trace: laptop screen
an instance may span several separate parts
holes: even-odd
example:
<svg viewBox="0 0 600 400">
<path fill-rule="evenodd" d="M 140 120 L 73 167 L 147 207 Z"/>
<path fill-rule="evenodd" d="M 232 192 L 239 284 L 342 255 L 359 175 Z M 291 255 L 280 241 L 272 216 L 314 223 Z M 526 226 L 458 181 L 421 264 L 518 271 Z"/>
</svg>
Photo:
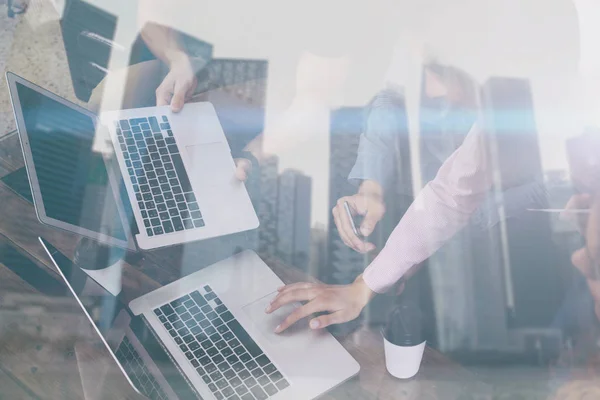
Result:
<svg viewBox="0 0 600 400">
<path fill-rule="evenodd" d="M 95 232 L 102 233 L 121 240 L 127 240 L 109 181 L 102 154 L 93 150 L 95 128 L 93 119 L 18 82 L 16 84 L 40 190 L 46 214 L 48 217 Z"/>
<path fill-rule="evenodd" d="M 148 394 L 135 376 L 139 371 L 132 370 L 130 360 L 121 352 L 124 341 L 114 342 L 115 337 L 123 337 L 126 327 L 130 328 L 134 336 L 128 336 L 128 340 L 132 340 L 141 345 L 170 387 L 178 398 L 186 399 L 199 398 L 151 331 L 141 317 L 132 315 L 119 296 L 114 296 L 91 278 L 68 258 L 44 239 L 40 239 L 54 263 L 66 280 L 87 314 L 108 344 L 115 357 L 131 380 L 141 393 Z M 125 311 L 129 316 L 127 326 L 123 325 L 119 317 Z M 144 358 L 136 358 L 139 362 L 138 368 L 146 369 Z"/>
</svg>

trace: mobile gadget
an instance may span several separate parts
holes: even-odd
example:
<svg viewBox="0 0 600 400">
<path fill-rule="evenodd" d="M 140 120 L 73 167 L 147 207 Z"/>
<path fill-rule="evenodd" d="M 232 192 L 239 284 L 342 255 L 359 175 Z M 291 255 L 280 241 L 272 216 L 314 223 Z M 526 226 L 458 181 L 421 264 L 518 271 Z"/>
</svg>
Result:
<svg viewBox="0 0 600 400">
<path fill-rule="evenodd" d="M 180 113 L 172 114 L 168 106 L 142 108 L 103 112 L 98 116 L 10 72 L 7 79 L 27 171 L 31 183 L 35 208 L 41 222 L 121 247 L 135 248 L 133 236 L 140 248 L 151 249 L 229 234 L 257 228 L 259 223 L 244 183 L 235 179 L 235 166 L 228 143 L 212 104 L 207 102 L 188 104 Z"/>
<path fill-rule="evenodd" d="M 275 334 L 273 329 L 299 305 L 288 305 L 268 315 L 264 311 L 283 283 L 253 251 L 245 251 L 135 299 L 128 304 L 134 318 L 140 318 L 176 365 L 182 376 L 200 399 L 218 399 L 238 398 L 243 399 L 313 399 L 359 373 L 359 365 L 329 332 L 311 330 L 304 319 L 281 334 Z M 56 249 L 40 238 L 41 242 L 71 289 L 69 278 L 74 267 L 66 257 L 57 256 Z M 80 290 L 71 290 L 83 308 Z M 105 330 L 98 328 L 97 333 L 106 336 Z M 135 380 L 130 378 L 129 382 L 138 387 Z M 104 340 L 105 345 L 110 346 L 110 340 Z M 125 367 L 120 369 L 129 376 Z"/>
</svg>

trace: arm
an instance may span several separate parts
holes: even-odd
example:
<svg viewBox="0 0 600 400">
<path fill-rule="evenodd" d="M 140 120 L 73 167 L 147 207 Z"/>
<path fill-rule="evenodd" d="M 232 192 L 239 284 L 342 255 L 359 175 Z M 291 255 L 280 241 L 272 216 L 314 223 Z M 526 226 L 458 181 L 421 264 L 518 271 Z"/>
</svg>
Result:
<svg viewBox="0 0 600 400">
<path fill-rule="evenodd" d="M 391 182 L 398 168 L 399 150 L 398 145 L 402 136 L 407 136 L 407 127 L 404 100 L 402 94 L 392 89 L 387 89 L 377 94 L 370 104 L 363 134 L 361 136 L 356 161 L 349 175 L 348 181 L 360 187 L 355 195 L 340 198 L 332 211 L 333 217 L 341 238 L 346 245 L 361 253 L 369 252 L 375 249 L 375 245 L 358 238 L 352 229 L 351 222 L 346 213 L 344 203 L 348 203 L 352 213 L 364 216 L 360 229 L 363 236 L 369 236 L 385 213 L 385 206 L 383 200 L 384 192 Z"/>
<path fill-rule="evenodd" d="M 484 199 L 492 184 L 491 166 L 487 155 L 487 151 L 480 121 L 473 126 L 464 142 L 441 167 L 436 177 L 424 187 L 390 236 L 385 246 L 380 253 L 364 272 L 365 283 L 375 292 L 385 292 L 410 269 L 428 258 L 465 225 Z"/>
<path fill-rule="evenodd" d="M 317 312 L 328 311 L 332 313 L 314 318 L 310 325 L 313 329 L 325 327 L 331 324 L 345 322 L 355 318 L 376 293 L 386 291 L 394 284 L 432 254 L 465 225 L 483 200 L 492 183 L 492 166 L 487 156 L 487 149 L 480 123 L 476 123 L 460 148 L 456 150 L 442 166 L 436 177 L 422 190 L 391 235 L 382 251 L 357 280 L 349 285 L 333 286 L 308 283 L 284 286 L 266 311 L 272 312 L 285 304 L 296 301 L 309 301 L 306 305 L 297 309 L 278 327 L 277 332 L 281 332 L 301 318 L 305 317 Z"/>
<path fill-rule="evenodd" d="M 173 29 L 151 21 L 153 13 L 160 9 L 159 5 L 150 0 L 140 1 L 139 19 L 144 24 L 141 30 L 141 37 L 154 55 L 168 66 L 169 72 L 156 90 L 156 105 L 161 106 L 170 104 L 173 112 L 177 112 L 181 110 L 184 104 L 192 95 L 197 85 L 196 73 L 206 65 L 206 60 L 196 59 L 190 59 L 180 42 L 178 33 Z"/>
<path fill-rule="evenodd" d="M 144 41 L 153 54 L 169 66 L 188 58 L 188 57 L 180 43 L 177 33 L 173 29 L 152 22 L 148 22 L 143 27 L 141 31 L 141 36 Z"/>
</svg>

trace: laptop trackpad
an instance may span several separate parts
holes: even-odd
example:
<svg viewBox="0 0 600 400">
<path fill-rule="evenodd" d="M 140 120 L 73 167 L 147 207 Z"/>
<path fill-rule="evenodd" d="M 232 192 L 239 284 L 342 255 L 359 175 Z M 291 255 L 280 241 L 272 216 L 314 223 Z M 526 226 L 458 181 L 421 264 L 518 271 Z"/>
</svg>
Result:
<svg viewBox="0 0 600 400">
<path fill-rule="evenodd" d="M 190 164 L 190 180 L 202 187 L 209 185 L 213 186 L 218 185 L 220 186 L 229 184 L 235 177 L 235 170 L 233 161 L 228 146 L 224 143 L 215 143 L 186 146 L 186 150 Z"/>
<path fill-rule="evenodd" d="M 286 317 L 300 305 L 299 303 L 289 304 L 282 307 L 270 314 L 265 314 L 265 308 L 269 305 L 271 300 L 275 297 L 277 292 L 274 292 L 250 304 L 243 307 L 244 312 L 248 315 L 257 329 L 259 330 L 266 340 L 272 343 L 285 343 L 287 339 L 296 338 L 300 336 L 305 336 L 310 330 L 307 319 L 300 320 L 283 332 L 279 334 L 274 333 L 275 328 L 284 321 Z M 293 342 L 296 346 L 298 342 L 294 340 Z"/>
</svg>

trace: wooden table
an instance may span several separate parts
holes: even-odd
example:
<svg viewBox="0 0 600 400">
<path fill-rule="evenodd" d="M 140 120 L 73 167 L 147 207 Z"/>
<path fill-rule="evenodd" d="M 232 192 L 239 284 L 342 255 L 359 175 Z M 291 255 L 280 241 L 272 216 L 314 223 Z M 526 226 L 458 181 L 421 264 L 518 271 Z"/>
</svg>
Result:
<svg viewBox="0 0 600 400">
<path fill-rule="evenodd" d="M 36 216 L 33 206 L 5 185 L 0 183 L 0 301 L 0 399 L 84 399 L 78 359 L 90 369 L 97 368 L 106 374 L 101 398 L 137 398 L 132 389 L 128 387 L 105 349 L 90 346 L 99 342 L 72 296 L 67 295 L 60 278 L 37 240 L 38 235 L 44 237 L 69 257 L 73 256 L 78 236 L 40 224 Z M 328 399 L 428 399 L 491 398 L 491 389 L 478 381 L 475 376 L 433 349 L 427 348 L 421 370 L 414 380 L 400 381 L 390 376 L 385 370 L 382 339 L 377 329 L 365 326 L 351 333 L 337 338 L 361 365 L 360 375 L 323 396 Z M 177 257 L 169 257 L 172 252 L 181 250 L 177 246 L 169 249 L 143 253 L 133 265 L 124 265 L 124 279 L 138 290 L 137 296 L 179 278 L 179 267 L 176 263 Z M 0 138 L 0 177 L 21 168 L 23 163 L 17 134 L 13 132 Z M 287 283 L 310 279 L 301 272 L 269 258 L 266 263 Z M 75 358 L 74 344 L 86 350 L 80 350 Z"/>
</svg>

